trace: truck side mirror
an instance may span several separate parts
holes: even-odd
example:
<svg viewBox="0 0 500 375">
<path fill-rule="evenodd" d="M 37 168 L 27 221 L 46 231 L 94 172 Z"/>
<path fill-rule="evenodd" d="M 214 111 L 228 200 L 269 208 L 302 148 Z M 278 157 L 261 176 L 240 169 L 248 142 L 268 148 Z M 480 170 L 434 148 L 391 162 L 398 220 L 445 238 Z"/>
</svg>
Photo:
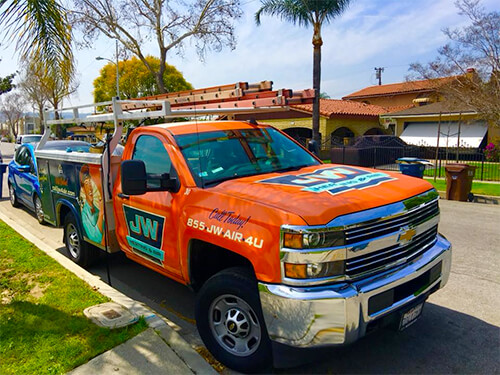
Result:
<svg viewBox="0 0 500 375">
<path fill-rule="evenodd" d="M 126 160 L 121 162 L 121 180 L 122 190 L 124 194 L 129 195 L 141 195 L 146 193 L 147 189 L 147 176 L 146 172 L 145 163 L 141 160 Z"/>
<path fill-rule="evenodd" d="M 178 177 L 177 172 L 174 168 L 171 168 L 170 174 L 165 175 L 161 182 L 162 186 L 163 187 L 164 187 L 169 191 L 173 193 L 177 193 L 180 189 L 181 185 Z"/>
</svg>

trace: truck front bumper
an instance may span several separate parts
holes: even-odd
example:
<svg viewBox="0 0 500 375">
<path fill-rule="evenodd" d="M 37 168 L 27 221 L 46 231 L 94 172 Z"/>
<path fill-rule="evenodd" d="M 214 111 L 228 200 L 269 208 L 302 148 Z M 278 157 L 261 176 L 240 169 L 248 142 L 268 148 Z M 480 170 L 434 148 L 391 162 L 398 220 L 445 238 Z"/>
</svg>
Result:
<svg viewBox="0 0 500 375">
<path fill-rule="evenodd" d="M 420 257 L 411 262 L 394 269 L 358 281 L 325 286 L 301 287 L 259 283 L 259 291 L 265 321 L 270 338 L 277 342 L 296 347 L 311 347 L 329 345 L 344 345 L 349 344 L 366 335 L 368 330 L 390 314 L 423 299 L 447 283 L 451 266 L 451 244 L 439 234 L 436 243 Z"/>
</svg>

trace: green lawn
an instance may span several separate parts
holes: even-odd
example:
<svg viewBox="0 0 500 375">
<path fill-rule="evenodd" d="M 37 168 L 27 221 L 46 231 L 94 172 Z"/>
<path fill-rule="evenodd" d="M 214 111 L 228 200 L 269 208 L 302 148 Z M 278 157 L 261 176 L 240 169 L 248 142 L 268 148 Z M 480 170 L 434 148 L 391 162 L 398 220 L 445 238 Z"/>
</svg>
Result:
<svg viewBox="0 0 500 375">
<path fill-rule="evenodd" d="M 4 223 L 0 221 L 0 374 L 56 374 L 65 373 L 101 353 L 127 340 L 146 329 L 146 323 L 142 318 L 135 325 L 115 330 L 100 328 L 85 317 L 82 311 L 87 307 L 109 300 L 95 291 L 87 284 L 65 269 L 54 260 L 19 235 Z"/>
<path fill-rule="evenodd" d="M 483 163 L 479 162 L 469 161 L 471 162 L 458 162 L 461 163 L 470 165 L 476 167 L 474 178 L 474 180 L 481 180 L 481 176 L 483 181 L 500 181 L 500 163 L 486 162 Z M 438 168 L 437 175 L 439 177 L 445 177 L 445 164 L 443 161 L 441 168 Z M 434 177 L 434 168 L 428 167 L 425 172 L 425 176 Z M 454 163 L 451 160 L 450 163 Z"/>
<path fill-rule="evenodd" d="M 500 196 L 500 183 L 490 183 L 474 181 L 472 187 L 472 193 L 478 195 Z M 434 183 L 433 178 L 424 178 L 428 181 L 433 184 L 434 187 L 439 191 L 446 191 L 446 179 L 437 179 Z"/>
</svg>

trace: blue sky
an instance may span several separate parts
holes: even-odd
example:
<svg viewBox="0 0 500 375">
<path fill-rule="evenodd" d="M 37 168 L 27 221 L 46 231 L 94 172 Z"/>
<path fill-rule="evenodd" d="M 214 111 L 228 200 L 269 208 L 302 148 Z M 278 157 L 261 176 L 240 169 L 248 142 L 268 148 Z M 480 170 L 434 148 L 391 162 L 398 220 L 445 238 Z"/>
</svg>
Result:
<svg viewBox="0 0 500 375">
<path fill-rule="evenodd" d="M 425 62 L 436 56 L 437 49 L 447 41 L 441 30 L 446 27 L 455 28 L 464 24 L 465 19 L 459 16 L 452 0 L 353 0 L 349 8 L 342 16 L 323 28 L 322 69 L 322 91 L 334 98 L 339 98 L 364 87 L 377 84 L 374 67 L 385 67 L 382 77 L 383 84 L 403 81 L 408 73 L 409 64 L 416 61 Z M 267 16 L 263 17 L 261 26 L 257 27 L 254 21 L 254 14 L 261 4 L 259 0 L 242 0 L 244 12 L 236 27 L 238 44 L 235 50 L 208 54 L 202 63 L 187 42 L 183 57 L 171 52 L 167 59 L 169 63 L 175 65 L 196 88 L 232 83 L 241 81 L 256 82 L 263 80 L 273 80 L 275 88 L 303 89 L 312 87 L 312 29 L 295 26 Z M 76 51 L 78 76 L 80 83 L 78 93 L 64 103 L 65 106 L 92 103 L 92 82 L 97 76 L 105 61 L 96 61 L 95 56 L 101 56 L 114 59 L 114 41 L 102 38 L 97 42 L 94 49 Z M 4 76 L 16 70 L 17 60 L 12 47 L 0 50 L 0 76 Z M 499 6 L 496 0 L 483 0 L 483 5 L 490 10 L 498 10 Z M 156 54 L 155 45 L 147 51 L 152 55 Z"/>
</svg>

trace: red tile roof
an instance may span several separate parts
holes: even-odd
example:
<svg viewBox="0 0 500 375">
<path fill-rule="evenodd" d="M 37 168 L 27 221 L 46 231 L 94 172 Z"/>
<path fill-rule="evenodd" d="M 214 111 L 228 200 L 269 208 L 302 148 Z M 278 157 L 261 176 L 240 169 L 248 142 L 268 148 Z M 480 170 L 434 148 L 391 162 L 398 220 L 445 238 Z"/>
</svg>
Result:
<svg viewBox="0 0 500 375">
<path fill-rule="evenodd" d="M 375 105 L 372 105 L 354 101 L 349 101 L 337 99 L 320 99 L 320 115 L 329 118 L 336 115 L 344 115 L 367 116 L 379 117 L 379 115 L 387 112 L 387 108 Z M 299 105 L 295 105 L 291 106 L 291 109 L 312 113 L 312 104 L 303 104 Z"/>
<path fill-rule="evenodd" d="M 412 81 L 389 84 L 373 86 L 370 86 L 343 97 L 343 99 L 352 99 L 386 95 L 393 94 L 400 94 L 416 92 L 432 91 L 444 84 L 457 77 L 444 77 L 446 78 L 441 78 L 429 80 Z"/>
<path fill-rule="evenodd" d="M 409 104 L 405 105 L 393 106 L 388 106 L 384 108 L 387 110 L 387 114 L 388 113 L 396 112 L 412 108 L 416 107 L 415 106 L 414 104 Z"/>
</svg>

